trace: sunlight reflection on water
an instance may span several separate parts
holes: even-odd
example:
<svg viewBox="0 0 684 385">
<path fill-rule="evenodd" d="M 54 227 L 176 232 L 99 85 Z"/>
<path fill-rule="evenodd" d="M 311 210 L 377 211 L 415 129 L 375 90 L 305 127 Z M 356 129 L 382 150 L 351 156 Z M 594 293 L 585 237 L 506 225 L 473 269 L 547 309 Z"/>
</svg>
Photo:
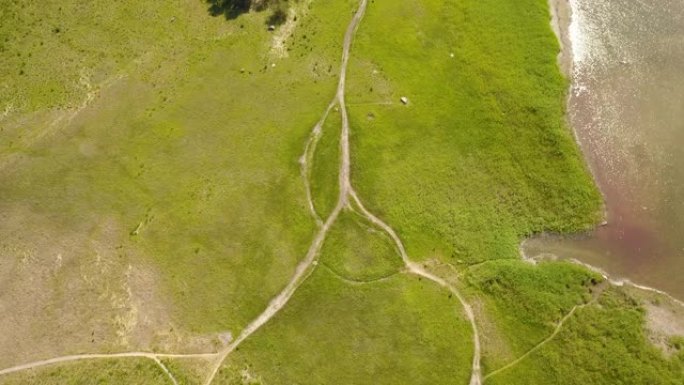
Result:
<svg viewBox="0 0 684 385">
<path fill-rule="evenodd" d="M 606 199 L 608 224 L 589 234 L 568 237 L 542 236 L 525 242 L 525 253 L 530 256 L 546 252 L 569 258 L 575 258 L 604 269 L 612 275 L 623 277 L 667 291 L 680 299 L 684 299 L 684 0 L 570 0 L 573 16 L 568 31 L 572 44 L 573 58 L 572 87 L 569 102 L 569 119 L 576 131 L 587 160 Z"/>
</svg>

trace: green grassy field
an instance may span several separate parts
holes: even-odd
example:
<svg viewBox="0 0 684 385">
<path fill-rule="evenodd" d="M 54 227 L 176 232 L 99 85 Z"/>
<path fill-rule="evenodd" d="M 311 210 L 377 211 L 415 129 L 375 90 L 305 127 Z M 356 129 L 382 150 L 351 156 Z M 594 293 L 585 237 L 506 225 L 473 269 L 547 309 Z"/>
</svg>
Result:
<svg viewBox="0 0 684 385">
<path fill-rule="evenodd" d="M 153 385 L 170 384 L 170 379 L 154 361 L 141 358 L 124 358 L 122 359 L 90 360 L 78 362 L 65 363 L 0 376 L 0 384 L 7 385 L 22 385 L 29 384 L 52 385 L 84 385 L 107 384 Z"/>
<path fill-rule="evenodd" d="M 229 384 L 240 383 L 238 379 L 247 374 L 265 384 L 395 384 L 399 383 L 422 384 L 453 384 L 466 383 L 470 375 L 470 362 L 472 351 L 468 325 L 462 316 L 458 301 L 432 282 L 401 274 L 382 281 L 365 284 L 347 283 L 325 269 L 317 269 L 313 276 L 301 287 L 287 307 L 232 355 L 217 379 L 216 384 Z"/>
<path fill-rule="evenodd" d="M 478 1 L 403 1 L 376 0 L 369 8 L 354 49 L 349 78 L 349 98 L 353 126 L 353 178 L 361 195 L 397 229 L 406 242 L 409 254 L 418 259 L 439 258 L 449 263 L 464 264 L 497 258 L 515 258 L 521 237 L 540 231 L 574 231 L 588 228 L 597 222 L 600 212 L 600 196 L 590 179 L 563 118 L 566 83 L 556 65 L 557 43 L 550 28 L 546 1 L 504 2 L 492 0 Z M 398 102 L 404 95 L 411 101 L 407 107 Z"/>
<path fill-rule="evenodd" d="M 516 366 L 489 379 L 486 383 L 497 384 L 546 384 L 550 383 L 575 384 L 627 384 L 642 385 L 665 384 L 669 385 L 680 384 L 684 374 L 684 350 L 681 349 L 669 357 L 664 357 L 662 352 L 647 340 L 643 329 L 644 319 L 644 312 L 638 303 L 618 288 L 612 288 L 604 292 L 597 304 L 579 310 L 575 316 L 571 318 L 556 338 Z"/>
<path fill-rule="evenodd" d="M 582 267 L 565 262 L 548 262 L 535 265 L 513 260 L 504 260 L 485 263 L 473 267 L 465 273 L 464 280 L 467 284 L 471 293 L 481 299 L 485 311 L 480 316 L 483 322 L 493 322 L 500 336 L 486 341 L 484 348 L 483 366 L 485 373 L 499 368 L 526 352 L 551 334 L 559 321 L 575 306 L 588 303 L 599 290 L 598 286 L 603 280 L 602 276 L 590 272 Z"/>
<path fill-rule="evenodd" d="M 381 279 L 397 273 L 404 267 L 398 252 L 389 238 L 383 233 L 375 229 L 361 217 L 353 211 L 344 211 L 333 227 L 322 250 L 321 264 L 335 274 L 348 280 L 366 282 Z"/>
<path fill-rule="evenodd" d="M 210 16 L 204 0 L 187 0 L 153 3 L 64 0 L 44 3 L 7 1 L 0 4 L 0 218 L 0 307 L 10 310 L 0 320 L 0 368 L 63 354 L 131 350 L 186 352 L 221 350 L 218 333 L 230 332 L 234 338 L 290 280 L 317 230 L 310 214 L 298 163 L 310 132 L 335 94 L 344 32 L 358 3 L 354 0 L 301 0 L 291 4 L 299 13 L 282 52 L 272 46 L 280 31 L 266 31 L 267 13 L 247 13 L 232 20 Z M 601 200 L 563 118 L 567 82 L 559 73 L 546 0 L 371 0 L 352 49 L 346 96 L 351 120 L 352 183 L 370 210 L 397 230 L 411 258 L 441 272 L 462 291 L 473 307 L 481 336 L 483 375 L 503 367 L 553 334 L 560 319 L 581 304 L 552 340 L 516 365 L 486 380 L 493 384 L 673 384 L 684 376 L 681 338 L 670 340 L 676 353 L 668 357 L 646 339 L 643 300 L 605 285 L 602 278 L 582 267 L 556 261 L 532 265 L 518 259 L 518 244 L 524 237 L 542 231 L 568 232 L 591 228 L 600 217 Z M 280 312 L 228 356 L 214 384 L 465 384 L 469 380 L 473 350 L 471 330 L 458 299 L 429 280 L 407 274 L 395 244 L 360 215 L 346 208 L 331 228 L 314 271 Z M 2 384 L 170 383 L 152 360 L 83 361 L 0 377 Z M 332 109 L 312 160 L 310 180 L 314 205 L 323 218 L 331 212 L 338 199 L 340 113 Z M 200 384 L 211 365 L 193 360 L 163 360 L 181 384 Z"/>
<path fill-rule="evenodd" d="M 287 60 L 269 57 L 270 36 L 264 25 L 265 14 L 248 15 L 232 22 L 208 16 L 204 3 L 190 1 L 169 4 L 148 24 L 129 14 L 151 12 L 133 5 L 67 3 L 33 10 L 22 10 L 14 23 L 32 25 L 50 16 L 75 25 L 59 32 L 70 37 L 69 44 L 90 47 L 73 53 L 86 66 L 107 52 L 126 51 L 129 62 L 107 72 L 101 79 L 120 72 L 125 77 L 100 90 L 98 97 L 71 121 L 52 134 L 22 133 L 42 137 L 26 146 L 12 148 L 14 163 L 0 174 L 2 203 L 30 204 L 36 219 L 77 232 L 93 230 L 107 217 L 119 231 L 131 235 L 114 239 L 106 246 L 115 254 L 141 254 L 158 268 L 164 292 L 173 298 L 176 322 L 196 332 L 236 331 L 261 310 L 268 299 L 285 284 L 298 260 L 303 256 L 314 226 L 307 214 L 297 162 L 307 135 L 334 89 L 342 34 L 352 1 L 320 1 L 313 3 L 291 40 Z M 59 56 L 50 56 L 50 51 L 66 51 L 65 42 L 56 41 L 47 46 L 25 41 L 37 66 L 54 61 L 60 75 L 54 78 L 68 94 L 60 105 L 79 104 L 84 92 L 70 91 L 65 85 L 78 81 L 78 71 Z M 24 89 L 22 78 L 11 76 L 7 98 L 25 111 L 54 105 L 18 102 L 25 99 L 39 101 L 32 94 L 46 92 L 41 78 L 30 79 L 32 89 Z M 92 42 L 92 35 L 117 41 L 114 47 Z M 6 35 L 22 34 L 22 28 L 13 29 L 4 23 Z M 137 45 L 156 49 L 135 55 Z M 85 24 L 78 21 L 83 13 L 93 17 Z M 50 71 L 36 69 L 37 76 L 49 76 Z M 17 112 L 6 126 L 22 119 Z M 39 131 L 48 121 L 30 128 Z M 23 39 L 39 39 L 31 33 Z M 154 30 L 165 31 L 155 38 Z"/>
<path fill-rule="evenodd" d="M 336 204 L 339 193 L 339 141 L 341 122 L 340 113 L 333 109 L 322 127 L 322 134 L 317 144 L 312 161 L 310 179 L 312 196 L 317 213 L 322 218 L 326 218 L 333 210 Z"/>
</svg>

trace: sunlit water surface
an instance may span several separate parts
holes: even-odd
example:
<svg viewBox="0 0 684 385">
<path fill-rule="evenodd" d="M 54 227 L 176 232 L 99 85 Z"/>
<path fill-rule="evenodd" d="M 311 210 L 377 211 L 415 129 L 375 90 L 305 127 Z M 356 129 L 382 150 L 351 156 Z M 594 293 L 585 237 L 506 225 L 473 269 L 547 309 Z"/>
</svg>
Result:
<svg viewBox="0 0 684 385">
<path fill-rule="evenodd" d="M 637 283 L 659 288 L 684 301 L 684 0 L 571 0 L 573 16 L 569 31 L 574 57 L 571 95 L 569 102 L 569 116 L 590 166 L 606 199 L 608 224 L 589 234 L 570 237 L 543 236 L 526 241 L 523 248 L 527 256 L 551 253 L 564 258 L 575 258 L 604 270 L 616 278 L 627 278 Z"/>
</svg>

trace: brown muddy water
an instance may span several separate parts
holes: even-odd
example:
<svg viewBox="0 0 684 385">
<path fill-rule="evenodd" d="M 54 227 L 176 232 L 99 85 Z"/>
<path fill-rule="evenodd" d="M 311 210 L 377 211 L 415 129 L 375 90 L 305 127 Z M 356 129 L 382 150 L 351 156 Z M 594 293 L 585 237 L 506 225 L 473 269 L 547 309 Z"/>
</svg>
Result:
<svg viewBox="0 0 684 385">
<path fill-rule="evenodd" d="M 563 28 L 570 40 L 572 56 L 572 87 L 569 99 L 568 114 L 586 158 L 606 201 L 607 224 L 588 234 L 565 237 L 546 235 L 530 239 L 523 244 L 523 251 L 528 258 L 548 253 L 564 258 L 574 258 L 604 270 L 613 278 L 624 278 L 665 291 L 684 301 L 684 0 L 570 0 L 571 22 Z"/>
</svg>

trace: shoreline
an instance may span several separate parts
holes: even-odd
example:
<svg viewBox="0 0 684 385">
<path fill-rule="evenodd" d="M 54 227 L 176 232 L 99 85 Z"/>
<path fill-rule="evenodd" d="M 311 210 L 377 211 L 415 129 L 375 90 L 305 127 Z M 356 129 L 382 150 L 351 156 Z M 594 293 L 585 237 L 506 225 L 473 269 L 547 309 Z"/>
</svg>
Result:
<svg viewBox="0 0 684 385">
<path fill-rule="evenodd" d="M 629 286 L 636 289 L 653 293 L 663 296 L 674 303 L 684 308 L 684 302 L 665 291 L 652 287 L 636 283 L 627 278 L 614 278 L 604 270 L 601 268 L 581 261 L 575 258 L 563 258 L 551 253 L 543 253 L 533 257 L 528 256 L 524 251 L 524 245 L 527 240 L 527 238 L 520 243 L 519 252 L 521 259 L 525 262 L 530 263 L 535 265 L 540 262 L 551 261 L 564 261 L 581 266 L 591 271 L 601 275 L 607 282 L 614 286 L 619 287 Z"/>
<path fill-rule="evenodd" d="M 579 138 L 578 131 L 570 119 L 570 108 L 574 87 L 574 53 L 570 30 L 572 24 L 573 16 L 572 0 L 548 0 L 548 5 L 551 19 L 550 24 L 559 44 L 560 48 L 557 58 L 557 64 L 562 74 L 568 81 L 568 86 L 565 97 L 565 109 L 564 118 L 566 125 L 571 132 L 574 140 L 579 149 L 584 165 L 588 171 L 594 184 L 602 198 L 601 215 L 600 222 L 593 228 L 585 232 L 590 233 L 598 227 L 605 226 L 609 223 L 607 201 L 607 197 L 598 179 L 594 167 L 587 156 L 585 147 Z"/>
<path fill-rule="evenodd" d="M 560 50 L 557 56 L 557 60 L 562 74 L 571 82 L 570 89 L 572 89 L 573 53 L 569 30 L 572 19 L 572 8 L 569 0 L 548 0 L 550 14 L 551 18 L 550 22 L 552 30 L 555 34 L 560 45 Z"/>
<path fill-rule="evenodd" d="M 560 45 L 560 50 L 557 56 L 557 63 L 561 72 L 569 81 L 568 92 L 565 99 L 566 106 L 565 120 L 572 133 L 587 168 L 595 185 L 601 194 L 603 202 L 602 213 L 602 222 L 586 233 L 591 233 L 599 227 L 608 225 L 608 214 L 606 197 L 593 169 L 586 156 L 584 147 L 580 141 L 577 132 L 569 117 L 570 102 L 574 85 L 574 56 L 570 34 L 570 30 L 573 14 L 571 0 L 548 0 L 551 27 Z M 540 254 L 533 258 L 525 254 L 524 246 L 528 239 L 542 235 L 538 234 L 522 240 L 519 245 L 519 253 L 522 260 L 534 264 L 540 261 L 564 260 L 584 267 L 599 274 L 613 286 L 622 287 L 626 285 L 637 289 L 654 293 L 664 296 L 678 305 L 684 307 L 683 301 L 660 289 L 636 283 L 627 278 L 613 278 L 604 269 L 581 261 L 575 258 L 563 258 L 551 253 Z"/>
</svg>

